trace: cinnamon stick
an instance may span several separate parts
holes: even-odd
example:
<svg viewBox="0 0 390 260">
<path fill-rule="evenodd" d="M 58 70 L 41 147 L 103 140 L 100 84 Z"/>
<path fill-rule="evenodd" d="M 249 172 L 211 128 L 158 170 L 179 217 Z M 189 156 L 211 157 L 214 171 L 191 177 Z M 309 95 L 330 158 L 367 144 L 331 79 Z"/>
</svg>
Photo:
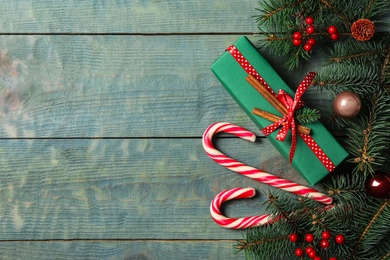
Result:
<svg viewBox="0 0 390 260">
<path fill-rule="evenodd" d="M 260 109 L 258 108 L 254 108 L 252 112 L 254 114 L 261 117 L 266 119 L 272 122 L 278 122 L 281 118 L 281 117 Z M 310 128 L 297 124 L 297 131 L 302 134 L 309 135 L 311 130 Z M 283 125 L 285 124 L 284 122 Z"/>
<path fill-rule="evenodd" d="M 255 77 L 250 74 L 249 73 L 246 79 L 265 99 L 274 107 L 284 116 L 288 113 L 287 109 L 272 93 L 268 91 L 266 87 L 259 82 Z"/>
</svg>

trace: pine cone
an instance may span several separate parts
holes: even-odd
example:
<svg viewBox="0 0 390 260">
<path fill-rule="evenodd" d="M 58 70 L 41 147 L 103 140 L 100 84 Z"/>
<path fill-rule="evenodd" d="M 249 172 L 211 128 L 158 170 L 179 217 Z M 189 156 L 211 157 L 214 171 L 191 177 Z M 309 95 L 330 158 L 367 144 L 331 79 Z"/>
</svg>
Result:
<svg viewBox="0 0 390 260">
<path fill-rule="evenodd" d="M 360 41 L 366 41 L 371 39 L 374 35 L 375 31 L 375 27 L 373 22 L 367 19 L 359 19 L 352 24 L 351 29 L 352 36 L 357 40 Z"/>
</svg>

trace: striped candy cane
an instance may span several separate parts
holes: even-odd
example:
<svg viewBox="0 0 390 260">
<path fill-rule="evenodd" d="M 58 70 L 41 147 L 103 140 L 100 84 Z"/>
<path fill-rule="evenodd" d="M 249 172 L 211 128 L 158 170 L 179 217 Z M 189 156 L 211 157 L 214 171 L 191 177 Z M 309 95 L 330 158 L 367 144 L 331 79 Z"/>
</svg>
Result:
<svg viewBox="0 0 390 260">
<path fill-rule="evenodd" d="M 229 218 L 223 215 L 220 210 L 221 206 L 224 202 L 230 200 L 235 199 L 252 198 L 255 194 L 255 190 L 252 188 L 234 188 L 232 189 L 226 190 L 218 194 L 212 201 L 210 207 L 210 212 L 213 219 L 217 224 L 223 227 L 233 229 L 242 229 L 254 227 L 264 225 L 272 222 L 274 219 L 270 214 L 266 214 L 258 216 L 254 216 L 241 218 Z"/>
<path fill-rule="evenodd" d="M 273 175 L 240 162 L 227 156 L 215 148 L 212 142 L 212 139 L 215 134 L 221 132 L 229 133 L 246 140 L 254 142 L 256 138 L 255 134 L 239 126 L 228 123 L 214 123 L 207 128 L 203 136 L 202 143 L 205 151 L 215 162 L 235 172 L 269 185 L 292 193 L 297 195 L 310 197 L 314 200 L 324 204 L 332 204 L 332 198 L 316 190 L 290 181 Z"/>
</svg>

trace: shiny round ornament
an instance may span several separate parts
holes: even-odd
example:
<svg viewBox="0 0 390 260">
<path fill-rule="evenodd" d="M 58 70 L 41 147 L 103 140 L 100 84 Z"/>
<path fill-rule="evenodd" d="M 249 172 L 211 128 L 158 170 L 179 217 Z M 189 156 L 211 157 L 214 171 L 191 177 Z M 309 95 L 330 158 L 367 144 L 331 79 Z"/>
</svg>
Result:
<svg viewBox="0 0 390 260">
<path fill-rule="evenodd" d="M 345 91 L 337 95 L 334 100 L 333 105 L 334 110 L 335 114 L 341 117 L 346 118 L 352 118 L 358 115 L 361 109 L 361 101 L 359 97 L 354 93 L 349 91 Z"/>
<path fill-rule="evenodd" d="M 373 197 L 381 199 L 390 196 L 390 177 L 389 177 L 384 174 L 380 173 L 378 173 L 366 181 L 365 186 L 367 193 L 371 195 Z"/>
</svg>

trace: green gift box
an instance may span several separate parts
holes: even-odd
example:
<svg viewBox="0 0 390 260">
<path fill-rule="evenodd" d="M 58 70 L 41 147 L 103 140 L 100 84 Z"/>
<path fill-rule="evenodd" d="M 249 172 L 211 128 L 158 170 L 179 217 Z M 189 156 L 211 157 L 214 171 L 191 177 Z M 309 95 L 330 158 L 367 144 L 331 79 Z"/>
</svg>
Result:
<svg viewBox="0 0 390 260">
<path fill-rule="evenodd" d="M 261 117 L 252 114 L 252 110 L 256 107 L 276 115 L 283 117 L 260 93 L 247 82 L 248 71 L 243 68 L 248 65 L 244 63 L 239 59 L 235 58 L 231 52 L 227 51 L 212 65 L 212 70 L 225 88 L 245 112 L 258 127 L 262 129 L 273 123 Z M 317 183 L 329 174 L 333 170 L 326 166 L 320 155 L 316 155 L 314 150 L 310 149 L 303 139 L 297 134 L 296 152 L 293 158 L 292 165 L 309 184 L 313 185 Z M 260 75 L 277 94 L 280 88 L 293 98 L 295 94 L 280 77 L 246 37 L 241 37 L 235 42 L 234 46 L 246 60 Z M 310 136 L 331 161 L 334 167 L 344 161 L 348 154 L 320 122 L 308 125 L 311 129 Z M 276 140 L 279 128 L 275 131 L 266 137 L 288 161 L 289 160 L 291 143 L 291 129 L 284 142 Z"/>
</svg>

